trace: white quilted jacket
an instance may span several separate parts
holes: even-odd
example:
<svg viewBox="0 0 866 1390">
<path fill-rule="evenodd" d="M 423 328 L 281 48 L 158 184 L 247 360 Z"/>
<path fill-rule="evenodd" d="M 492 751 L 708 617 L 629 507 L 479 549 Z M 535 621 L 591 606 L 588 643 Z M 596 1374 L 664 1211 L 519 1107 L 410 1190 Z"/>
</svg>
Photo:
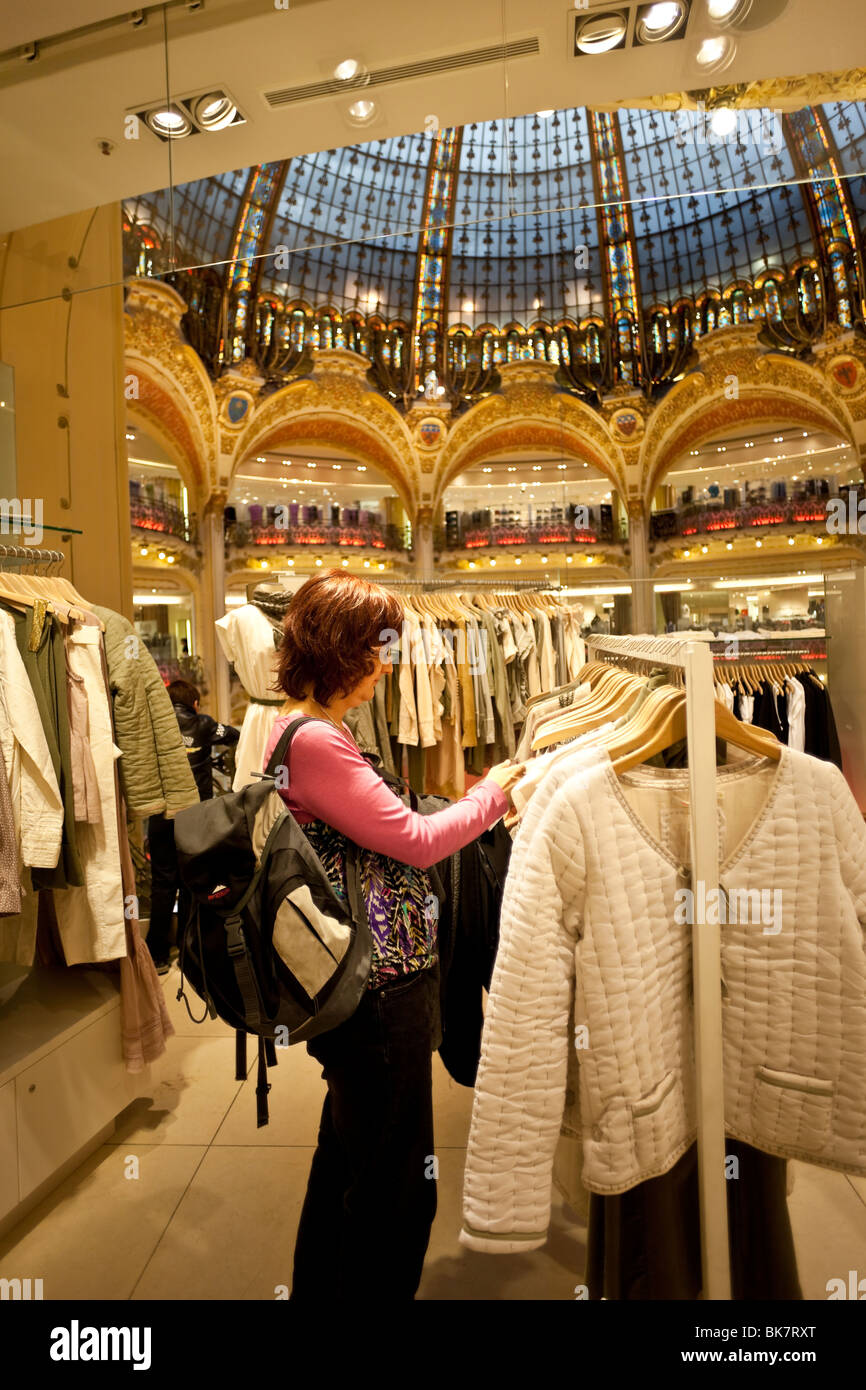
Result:
<svg viewBox="0 0 866 1390">
<path fill-rule="evenodd" d="M 620 783 L 606 754 L 593 750 L 564 761 L 538 789 L 516 839 L 503 902 L 499 948 L 486 1016 L 465 1173 L 463 1245 L 500 1253 L 542 1246 L 549 1224 L 552 1162 L 563 1113 L 569 1057 L 578 1061 L 577 1113 L 583 1148 L 583 1183 L 596 1193 L 615 1194 L 669 1170 L 695 1139 L 690 925 L 677 925 L 674 914 L 687 821 L 688 774 L 640 770 Z M 843 776 L 833 765 L 785 748 L 778 766 L 752 758 L 718 771 L 722 815 L 720 880 L 726 889 L 780 890 L 781 916 L 770 931 L 755 920 L 722 925 L 723 1011 L 727 1133 L 766 1152 L 866 1176 L 866 826 Z M 655 815 L 638 817 L 628 779 L 655 793 Z M 744 834 L 730 834 L 735 808 L 749 812 Z M 575 1052 L 568 1030 L 571 1003 L 582 1048 Z"/>
</svg>

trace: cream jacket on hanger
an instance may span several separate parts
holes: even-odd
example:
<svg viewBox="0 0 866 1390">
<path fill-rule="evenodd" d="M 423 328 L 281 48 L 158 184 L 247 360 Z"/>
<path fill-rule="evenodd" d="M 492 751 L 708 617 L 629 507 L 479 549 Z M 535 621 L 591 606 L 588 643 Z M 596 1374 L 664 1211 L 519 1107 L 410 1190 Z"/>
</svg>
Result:
<svg viewBox="0 0 866 1390">
<path fill-rule="evenodd" d="M 64 813 L 58 784 L 42 726 L 35 697 L 16 643 L 14 618 L 8 613 L 0 610 L 0 744 L 8 780 L 16 833 L 24 865 L 52 869 L 57 863 L 60 851 Z"/>
<path fill-rule="evenodd" d="M 569 1052 L 579 1067 L 578 1112 L 587 1189 L 613 1195 L 668 1171 L 695 1140 L 691 925 L 676 918 L 688 840 L 688 774 L 639 767 L 619 782 L 607 757 L 581 769 L 545 801 L 541 784 L 515 842 L 503 901 L 499 949 L 487 1008 L 465 1174 L 463 1244 L 497 1253 L 537 1248 L 545 1242 L 550 1212 L 551 1165 L 563 1115 Z M 866 827 L 844 777 L 833 765 L 785 748 L 778 765 L 744 756 L 718 773 L 724 853 L 719 876 L 725 888 L 769 897 L 723 927 L 725 1108 L 727 1133 L 769 1153 L 866 1176 Z M 568 1034 L 571 1001 L 582 1047 Z"/>
<path fill-rule="evenodd" d="M 76 823 L 76 838 L 85 878 L 84 887 L 71 887 L 54 893 L 54 906 L 67 965 L 118 959 L 127 954 L 125 903 L 121 870 L 115 785 L 115 759 L 122 755 L 113 740 L 112 721 L 102 666 L 101 635 L 97 625 L 75 626 L 67 640 L 67 661 L 74 674 L 82 678 L 88 701 L 89 742 L 97 779 L 101 818 L 98 824 Z"/>
</svg>

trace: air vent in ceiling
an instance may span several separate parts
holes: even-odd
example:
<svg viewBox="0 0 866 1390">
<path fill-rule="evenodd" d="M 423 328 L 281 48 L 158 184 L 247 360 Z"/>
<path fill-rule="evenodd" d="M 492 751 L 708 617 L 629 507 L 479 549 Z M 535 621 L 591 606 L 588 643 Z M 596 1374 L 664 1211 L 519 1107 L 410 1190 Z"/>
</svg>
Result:
<svg viewBox="0 0 866 1390">
<path fill-rule="evenodd" d="M 537 55 L 540 51 L 539 38 L 533 37 L 497 45 L 443 56 L 392 67 L 371 70 L 369 83 L 365 83 L 365 89 L 463 69 L 520 57 Z M 277 89 L 263 93 L 266 101 L 273 108 L 337 94 L 344 95 L 351 85 L 332 78 L 302 86 Z"/>
</svg>

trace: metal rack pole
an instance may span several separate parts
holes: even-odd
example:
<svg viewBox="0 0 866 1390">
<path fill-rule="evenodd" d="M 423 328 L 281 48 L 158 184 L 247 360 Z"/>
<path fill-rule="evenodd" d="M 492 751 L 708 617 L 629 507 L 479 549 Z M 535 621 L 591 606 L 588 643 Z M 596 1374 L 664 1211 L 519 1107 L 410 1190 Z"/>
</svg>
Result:
<svg viewBox="0 0 866 1390">
<path fill-rule="evenodd" d="M 719 874 L 713 660 L 707 643 L 678 639 L 590 637 L 586 639 L 587 652 L 680 669 L 684 672 L 690 793 L 690 814 L 693 921 L 692 932 L 696 1075 L 696 1099 L 703 1292 L 704 1300 L 729 1300 L 731 1296 L 725 1163 L 724 1079 L 722 1041 L 721 934 L 719 921 L 707 922 L 707 903 L 718 900 Z"/>
</svg>

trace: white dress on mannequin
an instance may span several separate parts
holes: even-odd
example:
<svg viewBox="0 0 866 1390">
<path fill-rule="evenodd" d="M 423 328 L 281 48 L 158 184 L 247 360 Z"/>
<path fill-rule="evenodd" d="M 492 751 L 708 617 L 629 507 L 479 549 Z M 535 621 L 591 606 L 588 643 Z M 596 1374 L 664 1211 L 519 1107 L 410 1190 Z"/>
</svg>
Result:
<svg viewBox="0 0 866 1390">
<path fill-rule="evenodd" d="M 262 770 L 264 754 L 270 733 L 284 700 L 273 688 L 276 669 L 275 628 L 263 612 L 253 604 L 246 604 L 217 620 L 215 625 L 221 646 L 228 660 L 232 662 L 239 678 L 250 699 L 243 721 L 236 753 L 236 771 L 232 790 L 237 791 L 253 782 Z"/>
</svg>

